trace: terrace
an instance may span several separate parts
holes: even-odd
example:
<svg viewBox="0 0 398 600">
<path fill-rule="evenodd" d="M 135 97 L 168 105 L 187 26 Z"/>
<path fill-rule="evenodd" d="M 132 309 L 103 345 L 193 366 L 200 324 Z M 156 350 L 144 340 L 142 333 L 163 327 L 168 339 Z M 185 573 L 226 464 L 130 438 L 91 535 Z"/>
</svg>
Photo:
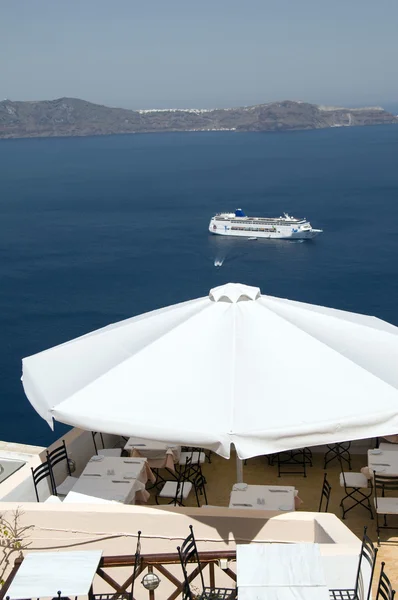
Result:
<svg viewBox="0 0 398 600">
<path fill-rule="evenodd" d="M 146 504 L 124 504 L 120 502 L 102 504 L 82 502 L 68 503 L 48 503 L 52 491 L 45 480 L 39 484 L 40 503 L 36 499 L 31 470 L 47 459 L 45 449 L 2 444 L 0 456 L 12 460 L 13 455 L 22 464 L 0 484 L 0 514 L 10 515 L 18 508 L 21 512 L 19 527 L 32 526 L 25 539 L 29 545 L 24 554 L 40 551 L 53 552 L 101 549 L 102 555 L 93 584 L 94 593 L 124 593 L 131 586 L 137 531 L 142 530 L 141 548 L 142 558 L 134 592 L 136 598 L 178 598 L 182 589 L 182 573 L 176 549 L 189 532 L 189 525 L 193 525 L 207 583 L 232 587 L 236 576 L 236 545 L 240 544 L 270 542 L 319 544 L 321 556 L 338 556 L 357 561 L 364 524 L 373 542 L 377 540 L 375 522 L 362 506 L 357 506 L 341 521 L 340 502 L 345 493 L 339 483 L 340 465 L 336 459 L 327 466 L 328 479 L 332 487 L 328 513 L 317 513 L 324 474 L 323 464 L 324 448 L 313 448 L 313 466 L 307 468 L 307 476 L 291 473 L 278 477 L 278 467 L 269 465 L 265 456 L 249 459 L 243 469 L 246 484 L 286 486 L 295 486 L 302 503 L 296 510 L 288 511 L 229 507 L 231 490 L 236 481 L 236 464 L 233 456 L 229 461 L 212 453 L 210 465 L 207 461 L 202 465 L 209 506 L 198 508 L 193 492 L 184 503 L 184 507 L 169 505 L 156 506 L 153 484 L 146 482 L 150 494 Z M 73 429 L 64 436 L 69 457 L 74 467 L 73 476 L 80 476 L 94 452 L 91 433 Z M 398 581 L 398 531 L 383 531 L 373 585 L 374 591 L 381 562 L 386 561 L 388 574 L 393 583 Z M 374 448 L 375 440 L 364 440 L 351 445 L 352 471 L 358 471 L 367 465 L 367 448 Z M 158 591 L 147 592 L 139 582 L 147 572 L 155 572 L 161 579 Z M 103 435 L 105 447 L 122 447 L 126 442 L 117 436 Z M 55 466 L 56 484 L 61 484 L 66 475 L 65 464 Z M 7 596 L 8 583 L 0 592 L 0 598 Z M 172 480 L 169 471 L 159 470 L 160 474 Z M 49 450 L 60 446 L 58 440 Z M 10 573 L 15 554 L 6 575 Z"/>
</svg>

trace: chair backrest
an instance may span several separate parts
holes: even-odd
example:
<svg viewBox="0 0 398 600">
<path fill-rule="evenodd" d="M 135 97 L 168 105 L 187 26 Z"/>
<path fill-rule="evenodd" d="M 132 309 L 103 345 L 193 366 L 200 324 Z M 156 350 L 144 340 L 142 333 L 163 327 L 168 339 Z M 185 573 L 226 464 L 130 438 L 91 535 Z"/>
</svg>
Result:
<svg viewBox="0 0 398 600">
<path fill-rule="evenodd" d="M 338 454 L 337 457 L 340 467 L 342 477 L 344 486 L 344 488 L 346 491 L 347 494 L 347 486 L 346 481 L 345 474 L 342 461 L 340 454 Z"/>
<path fill-rule="evenodd" d="M 355 586 L 355 590 L 358 594 L 359 587 L 363 582 L 362 573 L 363 558 L 369 563 L 370 569 L 370 576 L 369 583 L 367 591 L 363 590 L 362 596 L 363 600 L 369 600 L 371 592 L 371 589 L 375 566 L 378 549 L 379 548 L 375 547 L 372 541 L 367 535 L 367 528 L 365 525 L 364 531 L 361 550 L 359 558 L 358 568 L 357 573 Z"/>
<path fill-rule="evenodd" d="M 207 504 L 207 497 L 205 485 L 206 484 L 206 480 L 201 470 L 197 471 L 196 470 L 196 475 L 193 476 L 192 482 L 194 486 L 197 500 L 199 507 L 199 501 L 198 492 L 202 494 L 203 493 L 205 500 L 205 504 Z"/>
<path fill-rule="evenodd" d="M 190 481 L 190 477 L 191 469 L 193 468 L 192 463 L 191 457 L 188 456 L 186 459 L 185 466 L 180 471 L 178 475 L 177 482 L 176 490 L 173 502 L 174 506 L 178 505 L 177 504 L 181 505 L 183 501 L 184 487 L 187 482 Z"/>
<path fill-rule="evenodd" d="M 375 505 L 377 511 L 377 502 L 378 498 L 377 494 L 377 490 L 381 490 L 381 493 L 383 496 L 385 491 L 398 491 L 398 476 L 386 475 L 381 475 L 374 471 L 373 483 L 374 489 Z"/>
<path fill-rule="evenodd" d="M 382 599 L 383 600 L 393 600 L 396 592 L 392 588 L 391 582 L 388 577 L 384 572 L 385 562 L 381 562 L 381 568 L 380 575 L 377 589 L 376 600 Z"/>
<path fill-rule="evenodd" d="M 141 563 L 141 531 L 138 531 L 137 543 L 136 548 L 134 564 L 133 575 L 131 590 L 131 596 L 133 597 L 134 586 L 136 578 L 138 575 L 140 571 Z"/>
<path fill-rule="evenodd" d="M 319 508 L 318 512 L 322 512 L 322 506 L 324 497 L 326 499 L 326 503 L 324 508 L 324 512 L 328 511 L 329 502 L 331 493 L 331 486 L 327 480 L 327 473 L 325 473 L 322 488 L 320 500 Z"/>
<path fill-rule="evenodd" d="M 52 600 L 72 600 L 71 597 L 67 596 L 62 596 L 62 592 L 60 591 L 58 591 L 57 594 L 57 596 L 52 598 Z M 75 600 L 77 600 L 77 596 L 75 596 Z"/>
<path fill-rule="evenodd" d="M 49 477 L 50 481 L 50 489 L 53 495 L 54 493 L 54 487 L 51 469 L 48 461 L 42 462 L 42 464 L 35 468 L 31 468 L 33 481 L 37 500 L 37 502 L 40 502 L 37 487 L 40 481 Z"/>
<path fill-rule="evenodd" d="M 204 590 L 204 580 L 197 547 L 192 525 L 189 525 L 190 533 L 181 546 L 177 547 L 184 578 L 184 600 L 191 600 L 193 597 L 190 588 L 189 579 L 186 567 L 188 563 L 196 563 L 201 580 L 202 588 L 202 593 Z"/>
<path fill-rule="evenodd" d="M 202 472 L 200 471 L 196 471 L 196 473 L 193 479 L 193 483 L 196 488 L 199 489 L 203 489 L 206 483 L 206 480 Z"/>
<path fill-rule="evenodd" d="M 103 436 L 102 432 L 94 432 L 93 430 L 92 435 L 92 437 L 95 450 L 96 454 L 98 454 L 98 448 L 96 442 L 96 436 L 99 435 L 101 440 L 102 446 L 103 449 L 104 447 L 104 443 Z"/>
<path fill-rule="evenodd" d="M 69 476 L 71 473 L 65 441 L 66 440 L 62 440 L 62 445 L 49 452 L 47 449 L 47 459 L 49 463 L 52 472 L 55 465 L 65 460 L 67 469 Z"/>
</svg>

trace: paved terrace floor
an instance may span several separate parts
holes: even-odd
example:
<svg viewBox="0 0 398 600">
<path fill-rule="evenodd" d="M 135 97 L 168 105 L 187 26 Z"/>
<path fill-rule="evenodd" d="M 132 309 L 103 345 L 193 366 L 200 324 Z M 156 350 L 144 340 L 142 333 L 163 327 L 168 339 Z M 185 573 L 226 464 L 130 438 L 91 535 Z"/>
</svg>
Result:
<svg viewBox="0 0 398 600">
<path fill-rule="evenodd" d="M 277 476 L 277 466 L 270 467 L 266 457 L 257 457 L 249 460 L 243 468 L 243 479 L 246 484 L 269 485 L 292 485 L 296 487 L 303 502 L 301 510 L 318 512 L 320 497 L 324 474 L 322 453 L 313 453 L 313 466 L 308 468 L 306 479 L 300 474 Z M 227 507 L 232 486 L 236 481 L 236 460 L 234 455 L 230 460 L 226 460 L 212 453 L 211 464 L 206 462 L 203 466 L 203 472 L 207 481 L 206 489 L 208 498 L 208 504 Z M 379 549 L 374 582 L 378 580 L 381 561 L 385 561 L 387 574 L 398 591 L 398 515 L 394 521 L 389 517 L 389 523 L 396 523 L 397 530 L 384 530 L 381 534 L 381 545 Z M 344 522 L 358 537 L 362 539 L 364 525 L 368 525 L 368 534 L 375 543 L 377 542 L 376 521 L 371 519 L 369 512 L 359 505 L 346 515 Z M 328 480 L 332 487 L 330 502 L 328 512 L 332 512 L 341 518 L 340 501 L 345 494 L 339 483 L 340 468 L 337 461 L 333 461 L 327 467 Z M 366 465 L 367 459 L 366 454 L 358 455 L 352 455 L 352 471 L 356 472 Z M 189 506 L 197 506 L 193 491 L 185 504 Z M 149 504 L 155 504 L 154 496 L 150 497 Z"/>
</svg>

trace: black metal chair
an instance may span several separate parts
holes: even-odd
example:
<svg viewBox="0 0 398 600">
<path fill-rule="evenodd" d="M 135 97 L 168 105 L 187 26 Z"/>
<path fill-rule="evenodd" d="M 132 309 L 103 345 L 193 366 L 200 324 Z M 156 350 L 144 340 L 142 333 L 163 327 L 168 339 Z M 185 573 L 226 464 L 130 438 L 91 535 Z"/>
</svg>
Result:
<svg viewBox="0 0 398 600">
<path fill-rule="evenodd" d="M 398 525 L 393 526 L 389 526 L 387 522 L 387 515 L 398 515 L 398 497 L 385 497 L 385 491 L 398 491 L 398 476 L 381 475 L 376 472 L 374 474 L 374 502 L 376 514 L 376 521 L 378 541 L 378 545 L 380 545 L 380 529 L 398 529 Z M 380 526 L 379 516 L 383 516 L 384 520 L 384 524 Z M 381 496 L 377 496 L 377 490 L 381 490 Z"/>
<path fill-rule="evenodd" d="M 122 453 L 122 449 L 120 448 L 105 448 L 105 446 L 102 432 L 92 432 L 92 437 L 95 450 L 96 454 L 100 454 L 104 456 L 116 457 L 120 457 Z M 98 449 L 96 441 L 96 436 L 99 435 L 101 440 L 102 447 L 99 452 Z"/>
<path fill-rule="evenodd" d="M 372 485 L 369 481 L 366 476 L 361 473 L 351 472 L 346 474 L 344 471 L 341 457 L 338 457 L 341 469 L 340 478 L 340 486 L 343 487 L 346 495 L 342 498 L 340 504 L 342 511 L 342 519 L 345 519 L 345 515 L 354 508 L 360 505 L 370 512 L 371 519 L 373 519 L 373 513 L 370 501 L 370 498 L 372 494 Z M 352 500 L 353 504 L 347 508 L 345 508 L 344 501 L 348 500 Z M 362 492 L 365 488 L 369 493 Z"/>
<path fill-rule="evenodd" d="M 205 587 L 203 574 L 192 525 L 189 525 L 190 533 L 181 546 L 177 547 L 184 578 L 183 596 L 183 600 L 232 600 L 237 598 L 237 589 L 209 587 Z M 187 563 L 195 563 L 196 567 L 193 573 L 200 576 L 201 586 L 199 593 L 191 591 L 190 584 L 193 578 L 192 575 L 188 575 L 187 568 Z"/>
<path fill-rule="evenodd" d="M 181 449 L 181 455 L 185 452 L 199 451 L 203 452 L 208 463 L 211 463 L 211 457 L 212 451 L 204 448 L 193 447 L 189 446 L 182 446 Z"/>
<path fill-rule="evenodd" d="M 133 573 L 132 578 L 131 592 L 132 600 L 134 600 L 134 587 L 137 576 L 139 575 L 142 569 L 141 564 L 142 560 L 141 559 L 141 532 L 139 529 L 138 533 L 136 549 L 135 556 Z"/>
<path fill-rule="evenodd" d="M 329 589 L 329 595 L 330 599 L 335 600 L 369 600 L 371 595 L 371 589 L 375 566 L 378 549 L 367 535 L 367 527 L 365 527 L 363 537 L 361 550 L 359 558 L 357 573 L 355 581 L 355 587 L 352 589 L 346 589 L 342 590 L 338 589 Z M 370 576 L 367 589 L 364 588 L 362 567 L 364 558 L 367 561 L 370 567 Z"/>
<path fill-rule="evenodd" d="M 329 504 L 331 492 L 331 486 L 327 480 L 327 473 L 325 473 L 322 488 L 319 506 L 318 512 L 327 512 Z M 323 506 L 323 501 L 325 499 L 326 503 L 323 511 L 322 504 Z"/>
<path fill-rule="evenodd" d="M 381 562 L 381 568 L 380 575 L 377 589 L 376 598 L 375 600 L 393 600 L 396 592 L 392 589 L 392 585 L 388 577 L 384 572 L 385 562 Z"/>
<path fill-rule="evenodd" d="M 188 476 L 188 480 L 192 483 L 194 488 L 196 499 L 198 507 L 200 506 L 199 494 L 204 496 L 206 506 L 208 503 L 205 485 L 206 485 L 206 480 L 201 471 L 197 471 L 193 478 L 190 480 Z"/>
<path fill-rule="evenodd" d="M 53 480 L 52 473 L 49 462 L 45 460 L 42 464 L 35 468 L 31 468 L 33 481 L 34 485 L 37 502 L 40 502 L 38 491 L 38 484 L 43 480 L 49 478 L 49 487 L 51 494 L 54 494 L 54 488 L 55 486 Z"/>
<path fill-rule="evenodd" d="M 52 598 L 52 600 L 71 600 L 73 599 L 69 596 L 64 596 L 62 595 L 62 591 L 59 590 L 57 593 L 57 596 Z M 77 600 L 77 596 L 76 597 L 75 595 L 74 600 Z"/>
<path fill-rule="evenodd" d="M 51 600 L 73 600 L 68 596 L 62 596 L 62 592 L 60 591 L 58 591 L 57 594 L 58 595 Z M 77 600 L 77 596 L 75 596 L 75 600 Z"/>
<path fill-rule="evenodd" d="M 181 452 L 180 457 L 178 464 L 178 471 L 185 467 L 186 461 L 189 457 L 193 465 L 198 465 L 199 467 L 206 461 L 206 456 L 205 452 L 203 448 L 189 447 L 185 447 L 188 449 Z"/>
<path fill-rule="evenodd" d="M 312 451 L 308 448 L 301 448 L 303 449 L 298 449 L 281 452 L 277 454 L 278 476 L 279 477 L 283 474 L 298 474 L 302 473 L 305 478 L 307 476 L 306 471 L 307 465 L 312 466 Z M 287 464 L 289 470 L 283 469 Z M 293 466 L 298 468 L 290 470 Z"/>
<path fill-rule="evenodd" d="M 53 486 L 53 491 L 54 495 L 66 496 L 76 483 L 78 479 L 72 476 L 70 461 L 67 452 L 65 440 L 62 440 L 62 445 L 49 452 L 47 449 L 47 458 L 52 476 Z M 65 462 L 67 477 L 59 486 L 56 486 L 56 478 L 54 472 L 54 467 L 61 462 Z"/>
<path fill-rule="evenodd" d="M 131 578 L 131 592 L 123 592 L 121 593 L 117 592 L 97 594 L 89 594 L 89 600 L 134 600 L 134 587 L 136 579 L 142 570 L 141 549 L 141 531 L 138 531 L 136 550 L 135 555 L 133 572 Z"/>
<path fill-rule="evenodd" d="M 169 500 L 168 504 L 174 504 L 174 506 L 184 506 L 183 502 L 188 496 L 192 490 L 194 484 L 188 479 L 191 478 L 198 473 L 198 465 L 192 465 L 191 457 L 187 456 L 185 464 L 185 468 L 177 472 L 176 477 L 172 480 L 164 480 L 162 477 L 161 481 L 163 484 L 159 492 L 155 496 L 155 501 L 159 506 L 159 499 L 167 499 Z"/>
<path fill-rule="evenodd" d="M 351 456 L 349 450 L 351 446 L 351 442 L 342 442 L 329 445 L 328 443 L 327 447 L 328 449 L 324 456 L 324 469 L 326 469 L 327 465 L 334 460 L 341 458 L 341 460 L 346 462 L 348 466 L 350 471 L 352 470 L 351 461 Z"/>
</svg>

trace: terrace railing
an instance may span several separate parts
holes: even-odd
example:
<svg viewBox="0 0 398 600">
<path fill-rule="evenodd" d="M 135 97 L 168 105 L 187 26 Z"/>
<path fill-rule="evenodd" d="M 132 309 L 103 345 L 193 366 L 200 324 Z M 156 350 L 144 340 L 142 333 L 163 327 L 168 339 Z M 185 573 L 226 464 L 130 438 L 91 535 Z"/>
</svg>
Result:
<svg viewBox="0 0 398 600">
<path fill-rule="evenodd" d="M 136 581 L 134 585 L 134 595 L 142 598 L 144 589 L 140 582 L 147 573 L 156 573 L 160 579 L 165 578 L 169 583 L 169 594 L 166 598 L 164 587 L 161 580 L 159 587 L 155 590 L 147 590 L 149 600 L 176 600 L 183 592 L 183 581 L 182 570 L 178 569 L 178 576 L 170 570 L 170 566 L 180 564 L 178 553 L 163 554 L 142 554 L 140 558 L 140 564 L 136 572 Z M 127 555 L 123 556 L 114 556 L 102 557 L 96 574 L 113 590 L 103 595 L 109 600 L 125 600 L 131 598 L 128 594 L 133 579 L 134 555 Z M 224 573 L 236 584 L 236 574 L 229 566 L 229 562 L 236 562 L 236 550 L 200 552 L 201 568 L 211 587 L 217 587 L 217 574 Z M 7 591 L 18 570 L 23 559 L 17 559 L 13 569 L 0 591 L 0 600 L 7 598 Z M 131 567 L 131 574 L 122 584 L 118 580 L 116 569 Z M 194 583 L 195 578 L 200 574 L 197 566 L 189 575 L 189 581 Z M 94 581 L 94 596 L 99 583 L 98 577 Z M 109 570 L 115 570 L 114 576 L 109 574 Z"/>
</svg>

